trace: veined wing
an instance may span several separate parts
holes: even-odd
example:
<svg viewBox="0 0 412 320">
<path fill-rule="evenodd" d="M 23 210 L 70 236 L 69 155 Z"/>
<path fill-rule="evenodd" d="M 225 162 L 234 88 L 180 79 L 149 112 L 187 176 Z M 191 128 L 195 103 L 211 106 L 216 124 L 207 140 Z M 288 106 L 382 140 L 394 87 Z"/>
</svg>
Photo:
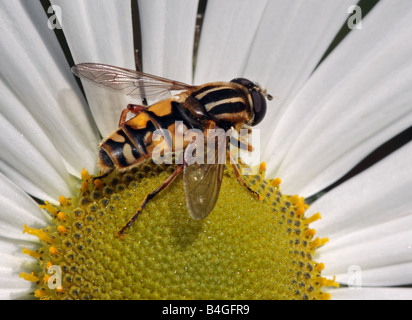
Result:
<svg viewBox="0 0 412 320">
<path fill-rule="evenodd" d="M 145 98 L 154 99 L 170 95 L 170 91 L 177 90 L 187 90 L 195 87 L 181 82 L 160 77 L 137 71 L 109 65 L 94 63 L 82 63 L 74 66 L 71 70 L 77 76 L 83 79 L 89 80 L 99 85 L 123 92 L 124 94 L 139 98 Z"/>
<path fill-rule="evenodd" d="M 185 151 L 185 157 L 183 179 L 185 191 L 186 203 L 190 214 L 193 219 L 198 220 L 206 218 L 213 209 L 217 201 L 222 183 L 225 164 L 218 161 L 219 155 L 217 146 L 215 149 L 209 148 L 205 155 L 203 164 L 195 162 L 188 164 L 186 163 L 187 158 L 192 151 L 190 147 L 192 143 L 191 141 Z M 207 159 L 211 159 L 214 158 L 214 163 L 207 163 Z M 211 156 L 209 152 L 214 152 L 215 154 Z M 226 160 L 226 152 L 224 158 Z"/>
</svg>

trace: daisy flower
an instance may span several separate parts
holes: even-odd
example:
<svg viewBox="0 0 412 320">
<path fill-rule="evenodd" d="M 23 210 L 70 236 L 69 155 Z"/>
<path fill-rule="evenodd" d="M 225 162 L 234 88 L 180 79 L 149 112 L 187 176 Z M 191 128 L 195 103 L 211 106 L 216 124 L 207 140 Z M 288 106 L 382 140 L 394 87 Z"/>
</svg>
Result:
<svg viewBox="0 0 412 320">
<path fill-rule="evenodd" d="M 319 238 L 312 238 L 315 229 L 302 228 L 316 256 L 305 253 L 307 259 L 322 262 L 304 265 L 323 276 L 318 278 L 332 299 L 412 299 L 412 233 L 411 200 L 409 188 L 412 178 L 412 143 L 408 142 L 369 168 L 343 181 L 348 172 L 375 150 L 403 132 L 402 138 L 408 135 L 412 121 L 411 64 L 412 5 L 410 0 L 378 1 L 368 13 L 351 0 L 332 1 L 223 1 L 159 0 L 123 1 L 82 0 L 20 1 L 1 2 L 0 19 L 0 129 L 0 198 L 0 298 L 9 299 L 43 297 L 34 283 L 47 282 L 54 274 L 38 277 L 45 256 L 56 256 L 64 273 L 76 237 L 84 237 L 84 231 L 68 230 L 66 222 L 73 218 L 72 229 L 85 227 L 75 217 L 85 215 L 82 210 L 73 209 L 74 217 L 69 217 L 62 211 L 78 201 L 94 208 L 84 194 L 95 195 L 109 191 L 87 183 L 90 173 L 97 174 L 96 158 L 98 142 L 116 128 L 120 113 L 128 103 L 126 98 L 86 83 L 81 88 L 70 70 L 71 65 L 83 62 L 96 62 L 135 69 L 135 48 L 140 48 L 142 71 L 183 82 L 199 84 L 215 80 L 228 81 L 236 77 L 246 77 L 257 81 L 278 98 L 269 103 L 266 118 L 260 125 L 261 159 L 266 162 L 264 190 L 271 190 L 267 199 L 276 199 L 277 194 L 296 195 L 280 199 L 286 214 L 295 214 L 294 223 L 314 226 Z M 117 259 L 103 255 L 98 259 L 94 270 L 81 273 L 88 262 L 86 255 L 75 258 L 80 276 L 63 280 L 95 287 L 108 297 L 129 293 L 135 277 L 116 282 L 118 274 L 129 273 L 141 277 L 141 264 L 123 264 L 125 255 L 145 246 L 145 240 L 134 246 L 127 242 L 102 243 L 101 252 L 112 252 Z M 170 233 L 173 239 L 185 238 L 173 244 L 186 248 L 197 241 L 192 235 L 202 229 L 197 225 L 182 225 Z M 216 210 L 227 212 L 225 204 L 240 191 L 227 182 Z M 229 266 L 216 260 L 223 252 L 205 252 L 203 247 L 195 248 L 200 257 L 206 254 L 222 275 Z M 359 12 L 361 18 L 338 44 L 333 46 L 336 36 Z M 268 253 L 264 236 L 274 230 L 267 228 L 260 239 L 249 239 L 248 246 Z M 171 205 L 178 212 L 180 204 L 172 202 L 184 189 L 165 192 L 163 208 Z M 60 249 L 53 246 L 57 235 L 74 231 L 72 241 L 66 241 Z M 158 270 L 149 271 L 155 284 L 157 272 L 168 275 L 179 270 L 162 270 L 162 264 L 172 263 L 166 253 Z M 116 271 L 100 270 L 107 259 L 123 266 Z M 250 287 L 260 279 L 244 280 L 242 272 L 252 274 L 239 262 L 239 276 Z M 82 289 L 58 287 L 62 294 L 79 295 Z M 122 214 L 119 210 L 101 220 L 107 226 Z M 142 215 L 141 225 L 156 229 L 147 217 L 156 213 Z M 262 288 L 262 292 L 251 290 L 241 297 L 252 298 L 271 289 Z M 230 297 L 237 289 L 235 278 L 230 283 L 234 288 L 218 298 Z M 257 263 L 272 268 L 273 262 L 260 256 Z M 168 220 L 154 217 L 156 223 L 167 225 Z M 57 221 L 61 223 L 52 233 L 49 226 Z M 239 257 L 247 256 L 247 250 L 240 246 Z M 302 196 L 313 201 L 309 207 L 302 202 Z M 261 208 L 257 205 L 246 210 L 246 215 Z M 153 297 L 161 298 L 165 289 L 161 288 Z M 314 277 L 302 271 L 299 279 Z M 171 281 L 167 286 L 172 291 L 177 285 Z M 147 179 L 148 184 L 158 185 L 159 181 Z M 210 220 L 218 226 L 219 222 L 212 214 Z M 265 274 L 265 281 L 272 283 L 271 275 Z M 314 287 L 303 283 L 302 287 L 314 291 Z M 260 176 L 247 181 L 258 184 Z M 213 231 L 214 225 L 208 222 L 204 224 Z M 154 244 L 150 252 L 157 257 Z M 220 278 L 210 286 L 217 288 Z M 187 296 L 194 291 L 188 285 Z M 109 288 L 107 278 L 114 278 Z M 234 239 L 245 235 L 234 233 Z M 164 240 L 154 237 L 156 244 Z M 125 209 L 130 203 L 123 199 Z"/>
</svg>

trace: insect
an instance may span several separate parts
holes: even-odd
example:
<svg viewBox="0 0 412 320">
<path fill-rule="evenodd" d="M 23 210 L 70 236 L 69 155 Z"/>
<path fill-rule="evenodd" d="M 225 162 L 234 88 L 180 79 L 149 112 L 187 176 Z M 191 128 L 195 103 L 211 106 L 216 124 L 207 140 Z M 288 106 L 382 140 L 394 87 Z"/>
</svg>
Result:
<svg viewBox="0 0 412 320">
<path fill-rule="evenodd" d="M 204 134 L 205 144 L 213 138 L 208 136 L 208 129 L 215 128 L 238 131 L 242 128 L 249 128 L 261 122 L 266 114 L 266 99 L 271 100 L 271 96 L 259 86 L 245 78 L 236 78 L 228 82 L 213 82 L 195 86 L 159 77 L 141 72 L 108 65 L 92 63 L 82 63 L 73 67 L 72 72 L 79 77 L 90 80 L 96 84 L 111 88 L 133 97 L 157 99 L 159 101 L 149 106 L 130 104 L 121 113 L 118 129 L 101 142 L 99 147 L 98 160 L 103 176 L 107 175 L 115 169 L 126 170 L 151 157 L 157 144 L 152 137 L 155 130 L 164 129 L 170 132 L 169 151 L 175 152 L 175 137 L 176 121 L 180 122 L 182 131 L 193 129 L 201 130 Z M 177 165 L 174 171 L 158 188 L 147 195 L 136 212 L 118 232 L 121 237 L 137 218 L 149 201 L 169 185 L 182 171 L 186 204 L 190 215 L 195 221 L 207 217 L 214 207 L 219 195 L 225 164 L 219 161 L 199 163 L 186 161 L 193 151 L 192 140 L 183 145 L 183 163 Z M 256 197 L 261 197 L 248 186 L 242 178 L 236 163 L 231 161 L 238 181 L 243 185 Z M 131 119 L 126 120 L 128 113 L 136 114 Z M 172 96 L 171 91 L 182 91 Z M 227 149 L 227 156 L 232 157 Z M 214 157 L 217 161 L 217 151 Z M 217 143 L 212 141 L 211 146 Z M 247 148 L 252 148 L 249 144 Z"/>
</svg>

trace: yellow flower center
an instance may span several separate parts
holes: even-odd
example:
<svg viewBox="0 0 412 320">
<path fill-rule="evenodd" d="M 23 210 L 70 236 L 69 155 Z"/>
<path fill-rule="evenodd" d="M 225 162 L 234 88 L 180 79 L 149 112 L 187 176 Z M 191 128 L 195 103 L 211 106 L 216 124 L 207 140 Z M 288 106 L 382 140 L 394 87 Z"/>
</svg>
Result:
<svg viewBox="0 0 412 320">
<path fill-rule="evenodd" d="M 330 295 L 322 291 L 325 286 L 337 286 L 336 282 L 321 277 L 322 264 L 313 260 L 314 250 L 325 243 L 327 239 L 314 238 L 315 231 L 309 228 L 310 223 L 320 218 L 319 213 L 308 218 L 303 214 L 307 208 L 302 197 L 283 195 L 280 190 L 280 179 L 264 180 L 264 165 L 258 175 L 243 176 L 248 185 L 262 196 L 262 201 L 256 200 L 247 189 L 238 182 L 231 167 L 227 166 L 218 201 L 212 213 L 205 220 L 197 221 L 190 218 L 185 202 L 183 184 L 181 176 L 147 204 L 139 217 L 127 231 L 123 239 L 115 234 L 133 215 L 147 193 L 156 189 L 173 172 L 174 166 L 157 166 L 148 162 L 124 173 L 115 172 L 102 180 L 93 180 L 85 170 L 82 175 L 83 182 L 78 196 L 70 198 L 61 197 L 57 208 L 47 203 L 43 206 L 53 217 L 53 224 L 42 231 L 25 226 L 24 231 L 37 236 L 43 246 L 35 252 L 24 248 L 23 252 L 38 259 L 41 271 L 36 273 L 22 273 L 21 277 L 37 284 L 36 297 L 44 299 L 329 299 Z"/>
</svg>

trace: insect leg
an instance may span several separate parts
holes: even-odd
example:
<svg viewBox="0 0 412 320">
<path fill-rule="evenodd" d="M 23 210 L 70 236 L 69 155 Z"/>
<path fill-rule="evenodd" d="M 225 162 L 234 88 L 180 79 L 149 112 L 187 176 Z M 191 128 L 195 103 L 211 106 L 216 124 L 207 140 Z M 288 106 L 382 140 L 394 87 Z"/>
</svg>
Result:
<svg viewBox="0 0 412 320">
<path fill-rule="evenodd" d="M 93 182 L 94 181 L 98 179 L 101 179 L 106 177 L 114 171 L 114 166 L 113 168 L 109 168 L 111 169 L 106 172 L 98 176 L 92 178 Z"/>
<path fill-rule="evenodd" d="M 126 108 L 122 111 L 119 121 L 119 126 L 125 122 L 128 113 L 131 112 L 137 115 L 138 114 L 143 110 L 147 107 L 146 106 L 130 104 L 128 104 Z"/>
<path fill-rule="evenodd" d="M 245 143 L 243 142 L 239 139 L 234 138 L 230 138 L 230 143 L 235 147 L 244 150 L 250 151 L 250 152 L 254 150 L 253 145 L 252 147 L 249 143 Z"/>
<path fill-rule="evenodd" d="M 124 237 L 124 234 L 131 226 L 138 217 L 148 202 L 153 198 L 161 191 L 166 188 L 169 184 L 171 184 L 176 177 L 181 173 L 183 169 L 183 165 L 178 165 L 180 166 L 177 166 L 173 173 L 164 181 L 164 183 L 155 190 L 148 194 L 144 199 L 139 207 L 136 212 L 129 220 L 117 233 L 118 236 L 123 237 Z"/>
<path fill-rule="evenodd" d="M 238 167 L 233 158 L 233 157 L 229 151 L 229 149 L 227 152 L 230 159 L 230 161 L 234 169 L 235 174 L 237 179 L 241 185 L 242 185 L 258 200 L 262 200 L 262 196 L 258 193 L 249 187 L 249 186 L 244 180 L 242 177 Z"/>
<path fill-rule="evenodd" d="M 247 141 L 244 142 L 241 135 L 238 137 L 232 136 L 231 134 L 229 142 L 236 148 L 243 150 L 248 150 L 246 151 L 252 152 L 254 149 L 252 145 Z M 232 126 L 230 130 L 231 130 L 234 132 L 238 131 Z M 251 130 L 252 129 L 248 128 L 248 136 L 251 134 Z"/>
</svg>

